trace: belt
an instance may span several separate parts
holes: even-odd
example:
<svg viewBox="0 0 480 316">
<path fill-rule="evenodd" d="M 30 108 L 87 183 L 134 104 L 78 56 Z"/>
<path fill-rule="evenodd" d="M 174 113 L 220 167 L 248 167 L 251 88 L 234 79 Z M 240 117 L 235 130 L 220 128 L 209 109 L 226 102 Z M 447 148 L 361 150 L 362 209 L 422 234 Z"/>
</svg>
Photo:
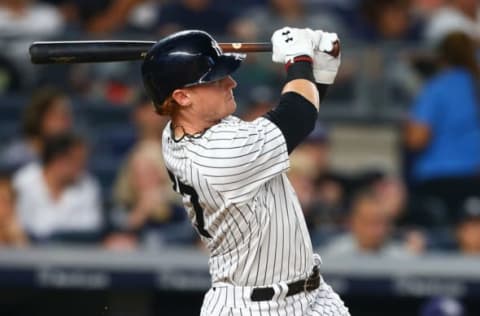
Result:
<svg viewBox="0 0 480 316">
<path fill-rule="evenodd" d="M 306 279 L 299 280 L 291 283 L 287 283 L 288 291 L 286 297 L 291 296 L 297 294 L 301 292 L 310 292 L 316 289 L 320 286 L 320 276 L 319 271 L 317 265 L 313 269 L 312 274 Z M 272 299 L 275 295 L 275 291 L 273 287 L 260 287 L 252 290 L 251 295 L 251 301 L 267 301 Z"/>
</svg>

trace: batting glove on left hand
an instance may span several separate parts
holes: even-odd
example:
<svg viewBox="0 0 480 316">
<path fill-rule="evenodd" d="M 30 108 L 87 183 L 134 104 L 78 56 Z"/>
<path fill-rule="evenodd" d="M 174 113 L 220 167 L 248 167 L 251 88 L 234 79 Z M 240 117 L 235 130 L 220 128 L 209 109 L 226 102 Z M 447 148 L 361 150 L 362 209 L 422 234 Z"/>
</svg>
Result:
<svg viewBox="0 0 480 316">
<path fill-rule="evenodd" d="M 313 58 L 314 40 L 315 39 L 311 34 L 312 30 L 308 29 L 302 29 L 287 27 L 285 27 L 274 32 L 271 39 L 273 51 L 272 58 L 273 62 L 284 63 L 292 62 L 295 57 L 305 55 Z"/>
<path fill-rule="evenodd" d="M 324 32 L 320 30 L 316 31 L 311 31 L 310 34 L 315 44 L 315 48 L 313 58 L 313 73 L 315 81 L 322 84 L 332 84 L 334 81 L 340 65 L 341 63 L 341 53 L 339 53 L 337 57 L 335 57 L 328 53 L 333 50 L 335 42 L 339 41 L 337 33 Z"/>
</svg>

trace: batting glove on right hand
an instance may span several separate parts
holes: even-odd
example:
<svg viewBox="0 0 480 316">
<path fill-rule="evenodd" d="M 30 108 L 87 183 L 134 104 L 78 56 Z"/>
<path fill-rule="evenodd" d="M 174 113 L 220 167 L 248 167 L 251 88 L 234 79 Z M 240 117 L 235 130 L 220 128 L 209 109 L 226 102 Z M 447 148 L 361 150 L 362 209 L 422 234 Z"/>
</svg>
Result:
<svg viewBox="0 0 480 316">
<path fill-rule="evenodd" d="M 305 55 L 313 58 L 314 43 L 315 37 L 311 35 L 312 30 L 308 29 L 302 29 L 287 27 L 285 27 L 274 32 L 271 39 L 273 52 L 272 57 L 272 61 L 278 63 L 284 63 L 293 62 L 294 57 Z"/>
<path fill-rule="evenodd" d="M 309 31 L 315 44 L 315 48 L 313 58 L 313 73 L 315 81 L 322 84 L 332 84 L 334 81 L 340 65 L 341 63 L 341 53 L 339 53 L 337 57 L 335 57 L 328 53 L 332 51 L 334 47 L 334 43 L 339 41 L 337 33 L 329 33 L 318 30 L 316 31 Z"/>
</svg>

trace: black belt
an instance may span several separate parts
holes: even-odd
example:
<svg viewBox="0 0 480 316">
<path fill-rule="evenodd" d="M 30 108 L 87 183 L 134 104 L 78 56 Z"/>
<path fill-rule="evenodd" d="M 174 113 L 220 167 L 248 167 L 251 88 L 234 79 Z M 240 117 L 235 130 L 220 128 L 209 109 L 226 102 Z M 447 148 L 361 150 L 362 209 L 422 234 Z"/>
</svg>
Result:
<svg viewBox="0 0 480 316">
<path fill-rule="evenodd" d="M 310 292 L 316 289 L 320 286 L 320 276 L 319 272 L 318 267 L 314 266 L 312 273 L 307 279 L 300 280 L 287 284 L 288 290 L 286 297 L 291 296 L 297 294 L 301 292 Z M 251 296 L 251 301 L 266 301 L 270 300 L 275 296 L 275 292 L 273 287 L 262 287 L 253 289 Z"/>
</svg>

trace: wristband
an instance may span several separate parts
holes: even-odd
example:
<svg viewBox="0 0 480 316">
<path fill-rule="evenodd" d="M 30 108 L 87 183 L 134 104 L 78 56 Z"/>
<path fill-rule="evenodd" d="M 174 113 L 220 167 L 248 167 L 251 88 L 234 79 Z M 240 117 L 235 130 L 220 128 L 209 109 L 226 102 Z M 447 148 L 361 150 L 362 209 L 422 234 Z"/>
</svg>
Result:
<svg viewBox="0 0 480 316">
<path fill-rule="evenodd" d="M 311 65 L 313 62 L 313 58 L 307 55 L 300 55 L 302 56 L 297 56 L 292 59 L 288 60 L 288 61 L 285 66 L 287 70 L 293 64 L 299 62 L 309 62 Z"/>
<path fill-rule="evenodd" d="M 293 60 L 288 62 L 285 66 L 287 71 L 287 82 L 297 79 L 305 79 L 310 81 L 315 82 L 313 74 L 312 63 L 313 61 L 311 57 L 306 55 L 301 55 L 303 56 L 298 56 L 293 58 Z"/>
</svg>

